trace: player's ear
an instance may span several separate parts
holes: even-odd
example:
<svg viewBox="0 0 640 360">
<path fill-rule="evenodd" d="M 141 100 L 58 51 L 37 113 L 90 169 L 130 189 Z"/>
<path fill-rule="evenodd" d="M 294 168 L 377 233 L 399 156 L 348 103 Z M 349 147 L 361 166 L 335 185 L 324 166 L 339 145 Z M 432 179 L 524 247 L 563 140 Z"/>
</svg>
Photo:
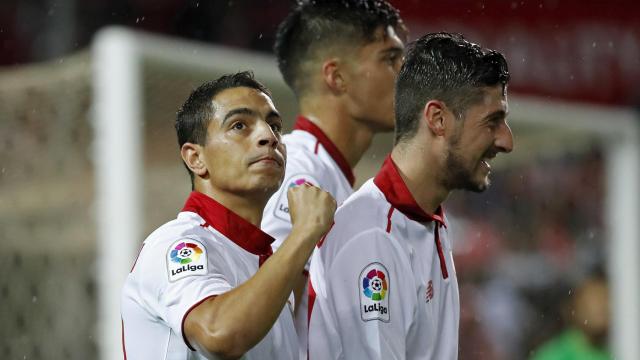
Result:
<svg viewBox="0 0 640 360">
<path fill-rule="evenodd" d="M 206 175 L 208 171 L 206 165 L 202 159 L 202 151 L 203 149 L 201 145 L 191 143 L 187 142 L 182 145 L 181 150 L 181 156 L 184 162 L 189 169 L 196 175 L 202 177 Z"/>
<path fill-rule="evenodd" d="M 443 136 L 445 133 L 446 125 L 446 121 L 445 115 L 446 111 L 446 107 L 444 103 L 438 100 L 431 100 L 426 103 L 422 113 L 424 122 L 431 132 L 436 136 Z"/>
<path fill-rule="evenodd" d="M 345 81 L 343 73 L 342 75 L 341 63 L 338 58 L 330 58 L 325 61 L 322 65 L 322 73 L 323 79 L 326 85 L 332 92 L 336 93 L 340 93 L 344 92 L 345 88 Z"/>
</svg>

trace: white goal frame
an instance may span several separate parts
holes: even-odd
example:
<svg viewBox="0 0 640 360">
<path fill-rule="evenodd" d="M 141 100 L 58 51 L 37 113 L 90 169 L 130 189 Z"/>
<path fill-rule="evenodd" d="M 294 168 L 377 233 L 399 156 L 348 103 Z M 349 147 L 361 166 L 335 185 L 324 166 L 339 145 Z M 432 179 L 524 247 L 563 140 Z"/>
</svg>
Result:
<svg viewBox="0 0 640 360">
<path fill-rule="evenodd" d="M 98 326 L 99 358 L 103 360 L 122 358 L 120 306 L 120 290 L 136 255 L 142 238 L 143 208 L 142 189 L 144 174 L 141 170 L 143 162 L 143 134 L 141 130 L 143 121 L 141 64 L 144 58 L 215 72 L 234 72 L 239 70 L 252 69 L 258 79 L 286 89 L 272 56 L 136 32 L 118 27 L 104 29 L 96 36 L 92 49 L 93 73 L 93 117 L 95 133 L 94 147 L 97 231 Z M 616 359 L 634 359 L 640 352 L 640 214 L 640 118 L 632 109 L 576 104 L 510 95 L 511 122 L 552 127 L 557 129 L 581 132 L 598 138 L 605 150 L 606 172 L 606 236 L 610 241 L 608 256 L 612 317 L 611 340 Z"/>
</svg>

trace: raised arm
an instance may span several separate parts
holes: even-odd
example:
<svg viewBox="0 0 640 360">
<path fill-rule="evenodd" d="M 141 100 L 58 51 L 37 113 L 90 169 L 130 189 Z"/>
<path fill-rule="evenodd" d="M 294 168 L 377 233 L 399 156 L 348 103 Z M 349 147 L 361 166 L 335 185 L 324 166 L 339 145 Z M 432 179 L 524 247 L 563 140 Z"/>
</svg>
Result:
<svg viewBox="0 0 640 360">
<path fill-rule="evenodd" d="M 240 357 L 258 343 L 269 331 L 277 319 L 294 287 L 295 282 L 318 241 L 330 229 L 337 204 L 330 194 L 314 186 L 305 185 L 292 188 L 288 191 L 289 209 L 293 226 L 291 232 L 282 245 L 259 269 L 256 274 L 243 284 L 219 296 L 208 299 L 189 312 L 184 324 L 184 333 L 189 342 L 204 355 L 232 359 Z M 264 297 L 265 292 L 271 295 Z M 262 301 L 255 301 L 258 297 Z"/>
</svg>

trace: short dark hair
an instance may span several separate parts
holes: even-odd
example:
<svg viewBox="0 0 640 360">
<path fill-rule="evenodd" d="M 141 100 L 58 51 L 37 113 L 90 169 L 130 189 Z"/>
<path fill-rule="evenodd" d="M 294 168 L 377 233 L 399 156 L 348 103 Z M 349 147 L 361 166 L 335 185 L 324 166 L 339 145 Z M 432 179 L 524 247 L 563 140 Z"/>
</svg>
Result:
<svg viewBox="0 0 640 360">
<path fill-rule="evenodd" d="M 271 93 L 265 86 L 255 79 L 253 73 L 249 71 L 244 71 L 236 73 L 224 75 L 213 81 L 206 82 L 194 90 L 178 111 L 176 116 L 175 127 L 177 134 L 178 142 L 180 149 L 186 142 L 202 145 L 206 144 L 207 136 L 207 129 L 215 111 L 212 101 L 217 94 L 229 88 L 244 87 L 252 88 L 262 92 L 271 98 Z M 190 169 L 187 167 L 193 186 L 193 182 L 194 176 Z"/>
<path fill-rule="evenodd" d="M 441 32 L 425 35 L 409 45 L 405 60 L 396 82 L 395 104 L 396 126 L 395 142 L 411 138 L 417 132 L 419 115 L 424 105 L 430 100 L 441 100 L 453 111 L 457 118 L 461 119 L 468 107 L 478 102 L 483 92 L 482 88 L 502 84 L 504 92 L 509 79 L 509 72 L 505 57 L 497 51 L 484 48 L 468 41 L 461 35 Z"/>
<path fill-rule="evenodd" d="M 280 71 L 285 81 L 298 97 L 305 91 L 306 85 L 304 81 L 309 76 L 303 72 L 303 66 L 307 61 L 315 59 L 319 50 L 345 45 L 351 47 L 355 44 L 367 44 L 375 40 L 376 31 L 381 25 L 386 32 L 386 27 L 391 26 L 406 33 L 397 9 L 384 0 L 299 0 L 289 14 L 278 27 L 274 49 Z"/>
</svg>

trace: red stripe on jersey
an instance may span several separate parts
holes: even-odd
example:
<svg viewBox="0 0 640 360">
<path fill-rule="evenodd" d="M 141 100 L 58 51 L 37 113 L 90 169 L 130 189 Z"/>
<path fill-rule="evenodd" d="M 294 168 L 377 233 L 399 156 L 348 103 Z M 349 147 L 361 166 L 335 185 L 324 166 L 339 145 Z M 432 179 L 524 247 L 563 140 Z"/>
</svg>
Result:
<svg viewBox="0 0 640 360">
<path fill-rule="evenodd" d="M 316 248 L 320 248 L 323 244 L 327 236 L 331 230 L 335 223 L 335 221 L 334 221 L 327 232 L 318 242 L 316 246 L 318 247 Z"/>
<path fill-rule="evenodd" d="M 312 283 L 311 279 L 309 277 L 308 286 L 308 304 L 307 325 L 307 339 L 309 335 L 308 333 L 310 328 L 310 321 L 313 308 L 316 297 L 316 294 L 314 289 Z M 309 360 L 309 341 L 307 341 L 307 360 Z"/>
<path fill-rule="evenodd" d="M 263 255 L 259 255 L 259 267 L 261 267 L 268 258 L 272 255 L 272 250 L 271 252 Z"/>
<path fill-rule="evenodd" d="M 442 225 L 446 228 L 444 221 L 444 210 L 440 205 L 433 214 L 428 214 L 420 207 L 409 190 L 391 156 L 392 155 L 388 155 L 378 173 L 374 178 L 374 183 L 383 194 L 389 203 L 412 220 L 423 223 L 434 221 Z"/>
<path fill-rule="evenodd" d="M 190 344 L 184 332 L 184 325 L 187 317 L 190 312 L 198 306 L 207 300 L 213 298 L 217 297 L 217 295 L 210 295 L 199 301 L 193 305 L 187 310 L 183 316 L 181 323 L 181 330 L 183 338 L 183 340 L 189 349 L 193 351 L 196 351 Z"/>
<path fill-rule="evenodd" d="M 448 272 L 442 247 L 439 235 L 439 228 L 438 223 L 435 223 L 434 226 L 435 240 L 441 268 L 443 279 L 447 279 L 448 277 Z"/>
<path fill-rule="evenodd" d="M 395 207 L 391 206 L 388 213 L 388 219 L 386 231 L 388 233 L 390 233 L 391 229 L 391 224 L 392 226 L 391 218 Z"/>
<path fill-rule="evenodd" d="M 318 141 L 317 140 L 315 146 L 314 150 L 314 154 L 318 154 L 318 151 L 320 142 Z"/>
<path fill-rule="evenodd" d="M 123 352 L 124 360 L 127 360 L 127 357 L 125 345 L 124 327 L 124 323 L 122 317 L 121 320 L 121 326 L 122 348 Z"/>
<path fill-rule="evenodd" d="M 298 116 L 294 125 L 294 130 L 300 130 L 305 131 L 313 135 L 322 145 L 327 152 L 338 166 L 353 188 L 355 181 L 355 176 L 351 167 L 351 166 L 344 156 L 337 147 L 322 130 L 315 124 L 304 116 Z M 316 143 L 315 153 L 317 154 L 318 143 Z"/>
</svg>

